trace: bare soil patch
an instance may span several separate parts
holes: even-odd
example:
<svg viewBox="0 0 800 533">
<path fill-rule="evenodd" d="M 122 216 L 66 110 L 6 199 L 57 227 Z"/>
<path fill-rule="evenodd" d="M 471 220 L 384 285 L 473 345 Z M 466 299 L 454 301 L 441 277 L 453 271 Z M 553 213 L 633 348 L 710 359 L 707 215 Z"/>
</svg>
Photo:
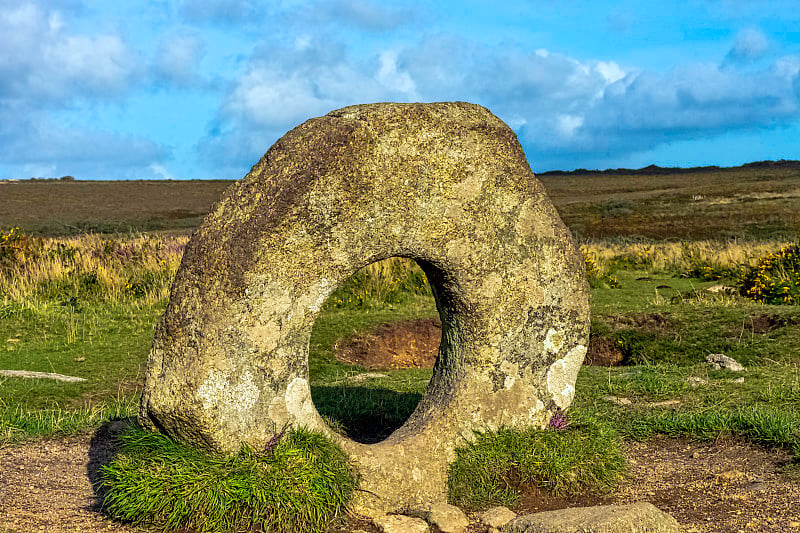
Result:
<svg viewBox="0 0 800 533">
<path fill-rule="evenodd" d="M 587 353 L 585 360 L 585 364 L 596 366 L 618 366 L 623 364 L 625 357 L 618 343 L 613 339 L 599 336 L 590 337 Z"/>
<path fill-rule="evenodd" d="M 334 351 L 336 358 L 344 363 L 358 365 L 371 370 L 387 370 L 403 368 L 433 368 L 441 338 L 441 321 L 432 318 L 400 321 L 381 324 L 366 333 L 358 333 L 335 344 Z"/>
</svg>

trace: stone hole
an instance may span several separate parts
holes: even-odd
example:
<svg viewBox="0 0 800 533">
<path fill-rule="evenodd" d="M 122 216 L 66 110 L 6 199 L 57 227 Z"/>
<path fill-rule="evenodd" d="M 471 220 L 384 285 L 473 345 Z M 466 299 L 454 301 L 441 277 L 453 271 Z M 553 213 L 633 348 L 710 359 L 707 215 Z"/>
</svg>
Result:
<svg viewBox="0 0 800 533">
<path fill-rule="evenodd" d="M 408 509 L 424 502 L 445 501 L 447 469 L 458 447 L 473 439 L 476 432 L 503 427 L 545 426 L 555 410 L 567 408 L 573 399 L 575 379 L 586 353 L 589 324 L 588 290 L 583 258 L 528 164 L 514 131 L 483 107 L 461 102 L 426 104 L 370 104 L 344 108 L 305 122 L 278 140 L 242 180 L 232 184 L 188 243 L 149 357 L 139 416 L 139 423 L 185 443 L 233 454 L 245 443 L 260 449 L 286 424 L 318 430 L 337 442 L 349 455 L 362 480 L 354 510 L 370 514 Z M 359 443 L 331 431 L 311 401 L 308 353 L 312 329 L 327 298 L 360 268 L 393 256 L 416 260 L 431 283 L 442 326 L 440 349 L 428 387 L 408 420 L 387 438 L 374 444 Z"/>
<path fill-rule="evenodd" d="M 425 274 L 412 260 L 394 257 L 362 268 L 347 280 L 328 297 L 312 330 L 309 351 L 311 394 L 315 406 L 322 417 L 339 432 L 358 442 L 373 443 L 383 440 L 406 421 L 414 410 L 426 388 L 439 348 L 441 337 L 441 324 Z M 349 310 L 359 309 L 359 318 L 368 317 L 368 324 L 355 324 L 344 334 L 332 329 L 334 322 L 341 323 Z M 360 373 L 342 372 L 341 364 L 364 370 Z M 390 377 L 396 370 L 406 370 L 399 381 Z"/>
</svg>

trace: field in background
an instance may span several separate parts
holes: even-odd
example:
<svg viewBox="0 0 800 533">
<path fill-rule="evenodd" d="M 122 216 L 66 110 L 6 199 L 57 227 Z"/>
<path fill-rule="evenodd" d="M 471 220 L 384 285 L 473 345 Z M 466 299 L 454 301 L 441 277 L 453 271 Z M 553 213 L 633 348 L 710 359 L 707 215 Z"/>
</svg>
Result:
<svg viewBox="0 0 800 533">
<path fill-rule="evenodd" d="M 225 180 L 162 181 L 89 181 L 27 180 L 23 181 L 0 181 L 0 229 L 19 228 L 26 233 L 49 236 L 77 235 L 85 233 L 123 233 L 166 230 L 185 231 L 199 226 L 202 218 L 232 182 Z"/>
<path fill-rule="evenodd" d="M 538 176 L 565 221 L 580 240 L 615 238 L 665 240 L 728 239 L 733 238 L 794 240 L 800 229 L 800 162 L 785 162 L 753 164 L 738 168 L 674 169 L 643 169 L 639 171 L 608 171 L 597 173 L 547 173 Z M 35 180 L 31 181 L 0 182 L 0 229 L 19 227 L 26 232 L 43 235 L 73 235 L 89 231 L 108 233 L 163 230 L 184 231 L 195 227 L 232 181 L 111 181 L 103 182 Z"/>
</svg>

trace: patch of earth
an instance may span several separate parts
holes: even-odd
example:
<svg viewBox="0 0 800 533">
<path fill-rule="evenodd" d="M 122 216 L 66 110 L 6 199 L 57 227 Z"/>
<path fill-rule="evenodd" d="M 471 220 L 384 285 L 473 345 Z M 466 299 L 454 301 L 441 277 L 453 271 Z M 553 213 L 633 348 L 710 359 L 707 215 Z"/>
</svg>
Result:
<svg viewBox="0 0 800 533">
<path fill-rule="evenodd" d="M 589 344 L 584 364 L 596 366 L 618 366 L 623 364 L 625 358 L 619 343 L 614 339 L 602 336 L 592 335 L 589 340 Z"/>
<path fill-rule="evenodd" d="M 791 317 L 786 317 L 774 314 L 761 313 L 763 314 L 757 314 L 750 317 L 750 328 L 745 324 L 746 329 L 751 329 L 753 333 L 758 334 L 768 333 L 779 328 L 794 325 L 798 323 L 798 319 Z"/>
<path fill-rule="evenodd" d="M 647 332 L 653 332 L 663 330 L 669 328 L 670 323 L 667 317 L 660 313 L 641 313 L 643 314 L 621 315 L 610 315 L 605 317 L 605 321 L 614 329 L 627 329 L 631 328 L 641 330 Z"/>
<path fill-rule="evenodd" d="M 744 531 L 800 531 L 800 479 L 788 477 L 784 470 L 791 458 L 786 450 L 761 448 L 741 441 L 724 439 L 710 444 L 678 439 L 656 439 L 643 442 L 624 442 L 623 447 L 629 465 L 627 478 L 615 492 L 604 496 L 586 495 L 559 498 L 532 492 L 525 494 L 516 510 L 519 514 L 577 506 L 646 501 L 674 516 L 687 533 L 724 533 Z M 111 422 L 95 434 L 34 442 L 0 449 L 0 533 L 25 533 L 41 531 L 51 533 L 98 531 L 134 533 L 137 529 L 110 520 L 100 511 L 95 487 L 98 481 L 97 468 L 113 457 L 116 426 Z M 368 521 L 350 517 L 332 525 L 330 532 L 375 531 Z M 487 529 L 479 524 L 477 514 L 471 515 L 470 533 L 485 533 Z"/>
<path fill-rule="evenodd" d="M 385 370 L 405 368 L 433 368 L 441 338 L 441 321 L 430 317 L 429 319 L 413 319 L 381 324 L 365 333 L 357 333 L 335 344 L 333 349 L 336 358 L 344 363 L 358 365 L 371 370 Z"/>
</svg>

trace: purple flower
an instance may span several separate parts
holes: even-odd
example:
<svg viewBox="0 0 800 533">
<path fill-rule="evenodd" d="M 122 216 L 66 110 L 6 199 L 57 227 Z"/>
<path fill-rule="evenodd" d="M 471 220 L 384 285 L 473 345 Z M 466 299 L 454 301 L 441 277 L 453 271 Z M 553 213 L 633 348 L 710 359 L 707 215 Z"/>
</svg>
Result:
<svg viewBox="0 0 800 533">
<path fill-rule="evenodd" d="M 281 431 L 275 434 L 266 444 L 262 453 L 262 454 L 267 455 L 265 454 L 271 453 L 272 450 L 283 436 L 289 427 L 288 421 L 281 430 Z"/>
<path fill-rule="evenodd" d="M 549 427 L 555 430 L 560 431 L 564 430 L 571 425 L 571 422 L 568 420 L 566 412 L 558 409 L 553 413 L 549 423 Z"/>
</svg>

